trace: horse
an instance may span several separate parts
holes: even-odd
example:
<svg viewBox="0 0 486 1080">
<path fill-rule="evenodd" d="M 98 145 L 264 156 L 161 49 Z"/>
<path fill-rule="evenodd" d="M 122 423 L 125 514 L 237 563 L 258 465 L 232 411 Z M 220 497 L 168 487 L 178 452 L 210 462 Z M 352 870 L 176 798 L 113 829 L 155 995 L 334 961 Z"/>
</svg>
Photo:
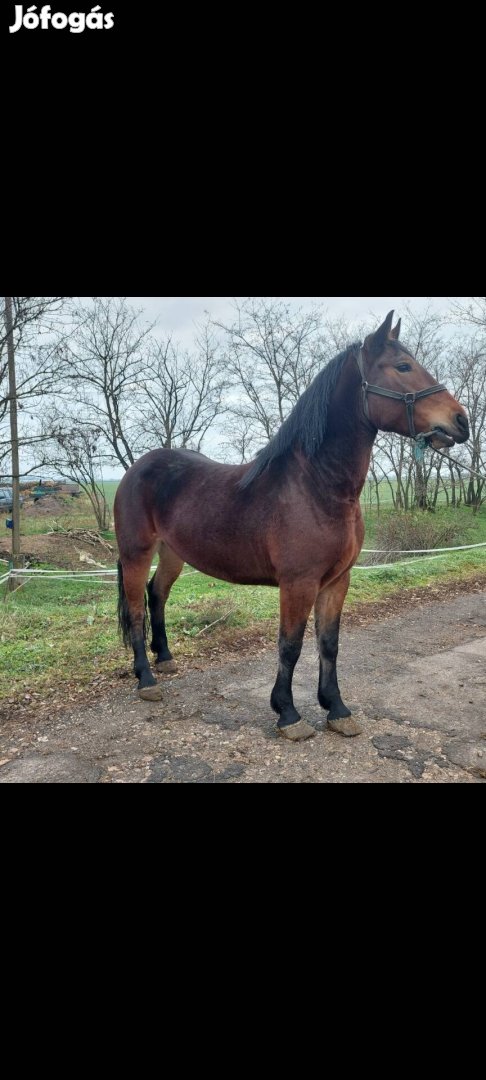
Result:
<svg viewBox="0 0 486 1080">
<path fill-rule="evenodd" d="M 158 449 L 147 453 L 128 469 L 117 490 L 114 511 L 119 554 L 119 626 L 126 646 L 132 645 L 140 698 L 159 701 L 164 693 L 149 667 L 145 645 L 147 589 L 156 672 L 169 673 L 177 670 L 166 639 L 165 604 L 185 562 L 208 575 L 238 584 L 277 586 L 280 591 L 279 665 L 270 701 L 281 735 L 295 742 L 315 735 L 315 729 L 299 716 L 293 701 L 292 680 L 310 613 L 314 606 L 319 659 L 318 699 L 332 731 L 350 738 L 362 730 L 342 700 L 337 677 L 340 619 L 353 568 L 365 538 L 359 497 L 367 476 L 373 444 L 379 429 L 418 439 L 436 449 L 467 441 L 470 428 L 465 410 L 399 341 L 401 321 L 393 328 L 393 310 L 376 332 L 340 353 L 317 375 L 275 435 L 250 464 L 221 464 L 193 451 Z M 147 585 L 152 558 L 157 550 L 159 559 L 155 574 Z"/>
</svg>

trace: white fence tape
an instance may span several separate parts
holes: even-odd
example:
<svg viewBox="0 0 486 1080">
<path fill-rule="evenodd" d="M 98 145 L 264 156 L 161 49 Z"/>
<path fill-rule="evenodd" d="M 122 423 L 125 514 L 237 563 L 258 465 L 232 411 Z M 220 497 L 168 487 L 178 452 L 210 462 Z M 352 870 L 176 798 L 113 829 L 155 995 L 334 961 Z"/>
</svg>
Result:
<svg viewBox="0 0 486 1080">
<path fill-rule="evenodd" d="M 449 553 L 451 552 L 471 550 L 481 548 L 486 548 L 486 542 L 477 544 L 457 547 L 426 549 L 392 549 L 388 550 L 374 549 L 361 549 L 362 553 L 371 554 L 381 554 L 385 555 L 394 554 L 425 554 L 439 552 Z"/>
<path fill-rule="evenodd" d="M 356 564 L 352 569 L 355 571 L 371 571 L 385 569 L 389 570 L 403 566 L 416 565 L 420 565 L 424 562 L 438 560 L 445 558 L 446 556 L 438 554 L 438 555 L 429 556 L 424 559 L 416 559 L 418 558 L 402 561 L 390 562 L 382 564 L 360 565 Z"/>
<path fill-rule="evenodd" d="M 117 575 L 117 570 L 112 569 L 87 571 L 72 570 L 74 571 L 47 569 L 38 569 L 16 568 L 10 570 L 4 577 L 50 577 L 57 578 L 61 580 L 82 580 L 102 578 L 107 578 L 114 579 Z M 193 570 L 180 575 L 183 578 L 201 573 L 197 570 Z M 150 568 L 150 573 L 154 572 L 158 568 L 154 566 Z"/>
<path fill-rule="evenodd" d="M 49 569 L 43 570 L 20 568 L 10 569 L 10 576 L 32 577 L 36 576 L 57 577 L 62 577 L 63 579 L 95 577 L 115 577 L 118 571 L 109 569 L 96 571 L 89 571 L 73 570 L 75 571 Z"/>
<path fill-rule="evenodd" d="M 361 571 L 375 571 L 384 569 L 388 570 L 408 565 L 412 565 L 447 557 L 448 554 L 459 552 L 486 549 L 486 542 L 476 544 L 450 548 L 420 549 L 411 550 L 397 549 L 384 550 L 380 549 L 362 549 L 362 554 L 379 554 L 384 555 L 401 554 L 425 556 L 425 558 L 417 558 L 400 561 L 368 565 L 355 565 L 352 570 Z M 0 586 L 12 578 L 30 579 L 41 578 L 48 580 L 94 582 L 98 584 L 116 584 L 117 570 L 76 571 L 27 569 L 17 568 L 10 570 L 0 577 Z M 181 578 L 200 574 L 199 570 L 191 570 L 182 574 Z M 155 572 L 155 565 L 150 572 Z"/>
<path fill-rule="evenodd" d="M 99 585 L 112 585 L 117 583 L 117 570 L 91 571 L 42 570 L 35 570 L 15 568 L 0 577 L 0 586 L 10 579 L 21 579 L 24 583 L 29 580 L 80 581 L 86 582 L 90 581 Z M 201 573 L 198 569 L 180 575 L 181 579 Z M 150 572 L 155 572 L 156 567 L 152 567 Z"/>
</svg>

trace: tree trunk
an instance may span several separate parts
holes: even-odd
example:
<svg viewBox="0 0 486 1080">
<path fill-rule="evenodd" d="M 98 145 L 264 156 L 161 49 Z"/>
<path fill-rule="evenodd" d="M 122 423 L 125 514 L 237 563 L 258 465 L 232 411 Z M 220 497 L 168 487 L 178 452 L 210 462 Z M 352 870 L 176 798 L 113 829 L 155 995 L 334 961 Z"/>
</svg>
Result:
<svg viewBox="0 0 486 1080">
<path fill-rule="evenodd" d="M 428 502 L 427 481 L 424 468 L 422 462 L 417 461 L 415 471 L 415 494 L 414 503 L 416 507 L 424 511 L 428 509 Z"/>
</svg>

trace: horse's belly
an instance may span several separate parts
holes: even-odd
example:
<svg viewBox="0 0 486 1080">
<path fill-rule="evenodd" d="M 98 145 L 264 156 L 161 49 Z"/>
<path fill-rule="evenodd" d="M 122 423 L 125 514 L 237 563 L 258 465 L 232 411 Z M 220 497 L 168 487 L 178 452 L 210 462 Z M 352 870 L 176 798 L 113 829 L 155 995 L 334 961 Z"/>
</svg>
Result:
<svg viewBox="0 0 486 1080">
<path fill-rule="evenodd" d="M 277 583 L 272 565 L 261 550 L 257 550 L 240 538 L 231 542 L 219 540 L 217 536 L 209 537 L 195 530 L 191 537 L 175 529 L 164 536 L 171 548 L 187 563 L 206 575 L 237 584 L 260 585 L 276 585 Z"/>
</svg>

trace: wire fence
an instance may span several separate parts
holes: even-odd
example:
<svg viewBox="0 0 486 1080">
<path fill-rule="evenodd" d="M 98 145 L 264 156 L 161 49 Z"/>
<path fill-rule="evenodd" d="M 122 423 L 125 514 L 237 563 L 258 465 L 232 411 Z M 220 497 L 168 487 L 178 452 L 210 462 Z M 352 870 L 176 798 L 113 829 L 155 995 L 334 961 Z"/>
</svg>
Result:
<svg viewBox="0 0 486 1080">
<path fill-rule="evenodd" d="M 476 544 L 445 548 L 423 549 L 392 549 L 388 550 L 363 548 L 361 554 L 368 555 L 381 555 L 387 557 L 398 555 L 416 556 L 405 560 L 377 563 L 369 565 L 355 565 L 352 570 L 360 572 L 371 572 L 385 569 L 389 570 L 422 562 L 446 558 L 452 554 L 463 552 L 485 550 L 486 542 Z M 93 581 L 98 585 L 103 584 L 114 585 L 117 581 L 117 569 L 112 569 L 87 571 L 46 569 L 10 568 L 0 578 L 0 586 L 6 584 L 12 579 L 26 583 L 33 580 L 54 581 L 80 581 L 84 582 Z M 189 568 L 180 576 L 184 578 L 201 573 L 200 571 Z M 157 566 L 152 566 L 150 573 L 155 572 Z"/>
</svg>

